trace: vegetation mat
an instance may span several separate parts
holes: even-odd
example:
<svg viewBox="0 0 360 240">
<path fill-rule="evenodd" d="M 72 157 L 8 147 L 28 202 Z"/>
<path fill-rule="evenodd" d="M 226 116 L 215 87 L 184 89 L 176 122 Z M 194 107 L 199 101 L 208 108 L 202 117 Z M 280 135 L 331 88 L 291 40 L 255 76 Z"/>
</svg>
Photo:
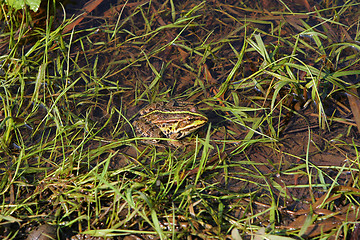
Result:
<svg viewBox="0 0 360 240">
<path fill-rule="evenodd" d="M 360 239 L 359 176 L 360 162 L 358 150 L 360 124 L 359 83 L 360 29 L 358 1 L 313 0 L 273 1 L 266 0 L 250 1 L 174 1 L 143 1 L 98 2 L 90 8 L 82 3 L 43 2 L 37 12 L 24 8 L 15 10 L 1 1 L 0 25 L 0 235 L 2 239 L 232 239 Z"/>
</svg>

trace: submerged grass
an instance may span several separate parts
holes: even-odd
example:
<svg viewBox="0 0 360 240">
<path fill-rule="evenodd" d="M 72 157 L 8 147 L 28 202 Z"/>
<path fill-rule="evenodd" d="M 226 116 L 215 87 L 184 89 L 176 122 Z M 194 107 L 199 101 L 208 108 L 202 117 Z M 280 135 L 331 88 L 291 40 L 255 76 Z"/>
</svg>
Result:
<svg viewBox="0 0 360 240">
<path fill-rule="evenodd" d="M 228 4 L 210 5 L 200 2 L 188 5 L 170 2 L 154 9 L 151 3 L 123 7 L 121 13 L 109 19 L 106 24 L 62 34 L 67 22 L 56 23 L 49 10 L 44 22 L 33 23 L 35 16 L 26 10 L 19 14 L 13 13 L 2 3 L 0 18 L 5 24 L 0 25 L 1 132 L 0 171 L 0 235 L 5 239 L 21 239 L 27 236 L 29 230 L 46 223 L 57 226 L 60 230 L 55 238 L 68 238 L 72 235 L 120 238 L 126 236 L 163 239 L 260 239 L 324 238 L 357 236 L 359 201 L 358 171 L 359 165 L 357 133 L 349 119 L 350 110 L 345 106 L 346 93 L 354 95 L 349 89 L 358 87 L 358 83 L 341 78 L 358 74 L 358 33 L 352 29 L 357 25 L 343 22 L 349 11 L 357 8 L 359 4 L 349 1 L 341 8 L 334 5 L 298 16 L 288 10 L 284 13 L 274 12 L 270 21 L 264 12 L 261 21 L 244 17 L 252 10 L 260 14 L 254 6 L 243 9 Z M 147 103 L 183 98 L 196 103 L 211 121 L 189 139 L 193 144 L 174 147 L 162 141 L 156 146 L 143 144 L 131 124 L 141 106 Z M 335 38 L 330 32 L 347 30 L 355 36 L 353 41 Z M 313 17 L 312 22 L 303 15 Z M 336 160 L 329 162 L 325 156 Z"/>
</svg>

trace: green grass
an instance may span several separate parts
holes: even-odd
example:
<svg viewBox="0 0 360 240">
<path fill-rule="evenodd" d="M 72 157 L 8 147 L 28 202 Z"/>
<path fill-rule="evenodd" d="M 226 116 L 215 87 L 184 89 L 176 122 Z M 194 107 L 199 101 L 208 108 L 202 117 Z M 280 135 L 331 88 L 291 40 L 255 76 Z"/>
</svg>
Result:
<svg viewBox="0 0 360 240">
<path fill-rule="evenodd" d="M 160 239 L 225 239 L 231 236 L 235 239 L 326 239 L 333 235 L 344 239 L 350 236 L 358 223 L 359 195 L 358 173 L 359 165 L 357 130 L 351 121 L 351 110 L 346 110 L 346 93 L 360 85 L 347 82 L 343 77 L 358 74 L 359 36 L 356 21 L 349 23 L 358 9 L 357 2 L 349 1 L 342 7 L 332 2 L 305 14 L 289 12 L 289 5 L 282 12 L 272 11 L 272 18 L 250 4 L 240 7 L 222 4 L 215 6 L 201 2 L 187 6 L 170 1 L 154 10 L 150 3 L 128 8 L 112 19 L 104 18 L 102 23 L 87 20 L 92 29 L 80 25 L 74 31 L 62 34 L 62 30 L 69 22 L 59 23 L 50 9 L 39 23 L 30 11 L 14 12 L 1 3 L 0 22 L 0 50 L 1 143 L 0 154 L 0 236 L 4 239 L 21 239 L 36 226 L 46 223 L 57 226 L 62 231 L 104 237 L 122 237 L 126 235 L 155 236 Z M 141 107 L 153 102 L 171 99 L 192 101 L 210 118 L 210 123 L 190 137 L 193 146 L 177 148 L 166 144 L 161 147 L 144 144 L 131 125 Z M 294 126 L 298 147 L 290 147 L 293 139 L 287 124 Z M 296 127 L 301 120 L 307 123 L 302 133 Z M 329 165 L 326 159 L 337 156 L 337 164 Z M 354 39 L 346 39 L 345 31 L 349 32 Z M 293 148 L 303 149 L 296 156 Z M 255 18 L 251 14 L 256 12 L 260 15 Z M 341 33 L 337 38 L 331 32 Z"/>
</svg>

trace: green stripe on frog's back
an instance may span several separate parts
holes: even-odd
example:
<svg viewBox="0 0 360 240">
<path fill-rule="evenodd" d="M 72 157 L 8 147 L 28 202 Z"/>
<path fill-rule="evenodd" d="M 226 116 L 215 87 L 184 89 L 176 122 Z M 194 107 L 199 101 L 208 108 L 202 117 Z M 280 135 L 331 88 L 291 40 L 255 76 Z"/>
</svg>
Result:
<svg viewBox="0 0 360 240">
<path fill-rule="evenodd" d="M 182 136 L 185 136 L 193 132 L 199 128 L 205 125 L 207 121 L 200 119 L 198 120 L 196 120 L 182 127 L 181 128 L 180 123 L 179 121 L 171 123 L 172 124 L 159 124 L 159 126 L 158 126 L 162 132 L 166 135 L 168 135 L 172 133 L 182 133 Z"/>
<path fill-rule="evenodd" d="M 160 113 L 161 114 L 177 115 L 181 115 L 183 114 L 195 116 L 207 119 L 208 118 L 199 113 L 190 111 L 180 111 L 162 110 L 154 110 L 141 116 L 142 118 L 146 118 L 148 116 Z"/>
</svg>

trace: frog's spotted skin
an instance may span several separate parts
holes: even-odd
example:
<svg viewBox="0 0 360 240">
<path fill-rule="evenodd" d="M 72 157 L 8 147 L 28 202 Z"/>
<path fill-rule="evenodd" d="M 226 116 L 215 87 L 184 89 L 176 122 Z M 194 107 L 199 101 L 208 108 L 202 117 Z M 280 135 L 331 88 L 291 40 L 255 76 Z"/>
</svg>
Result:
<svg viewBox="0 0 360 240">
<path fill-rule="evenodd" d="M 158 138 L 164 137 L 176 140 L 180 139 L 195 131 L 206 124 L 209 119 L 200 113 L 192 103 L 184 102 L 177 102 L 171 101 L 168 103 L 154 103 L 147 106 L 140 110 L 140 117 L 133 123 L 136 128 L 136 130 L 142 137 L 156 138 L 151 142 L 159 142 Z"/>
</svg>

